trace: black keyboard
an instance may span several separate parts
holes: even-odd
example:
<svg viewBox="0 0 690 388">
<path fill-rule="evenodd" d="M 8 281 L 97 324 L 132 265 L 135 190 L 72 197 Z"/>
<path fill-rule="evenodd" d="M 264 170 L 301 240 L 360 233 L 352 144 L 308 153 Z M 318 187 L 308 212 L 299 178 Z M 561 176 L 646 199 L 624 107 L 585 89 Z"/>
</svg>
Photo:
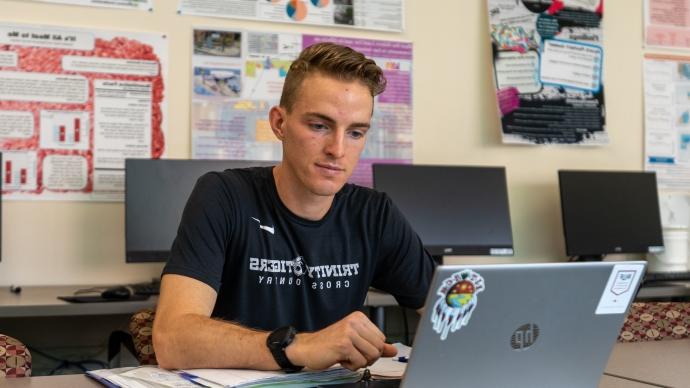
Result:
<svg viewBox="0 0 690 388">
<path fill-rule="evenodd" d="M 130 284 L 129 287 L 131 287 L 135 295 L 159 295 L 160 291 L 160 282 L 149 282 L 147 283 L 142 283 Z"/>
<path fill-rule="evenodd" d="M 686 271 L 681 272 L 657 272 L 647 273 L 644 279 L 644 283 L 662 282 L 677 281 L 690 281 L 690 272 Z"/>
</svg>

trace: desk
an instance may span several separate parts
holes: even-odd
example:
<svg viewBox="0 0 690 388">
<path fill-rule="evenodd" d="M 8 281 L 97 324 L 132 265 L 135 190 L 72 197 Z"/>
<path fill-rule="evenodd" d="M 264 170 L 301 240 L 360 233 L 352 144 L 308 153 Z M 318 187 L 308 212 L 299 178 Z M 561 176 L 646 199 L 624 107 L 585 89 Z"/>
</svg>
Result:
<svg viewBox="0 0 690 388">
<path fill-rule="evenodd" d="M 6 287 L 0 288 L 0 318 L 39 317 L 73 316 L 84 315 L 108 315 L 131 314 L 145 308 L 155 308 L 159 297 L 153 294 L 149 299 L 141 301 L 124 301 L 93 303 L 70 303 L 57 299 L 57 296 L 64 296 L 73 295 L 76 290 L 89 288 L 92 286 L 28 286 L 22 288 L 22 293 L 14 294 Z M 382 331 L 384 327 L 384 306 L 397 306 L 396 301 L 392 295 L 371 288 L 366 298 L 363 306 L 372 308 L 373 321 Z"/>
<path fill-rule="evenodd" d="M 82 374 L 77 374 L 75 375 L 43 376 L 39 377 L 19 378 L 0 378 L 0 388 L 102 388 L 105 386 Z"/>
<path fill-rule="evenodd" d="M 690 387 L 690 339 L 682 340 L 651 341 L 636 343 L 616 343 L 608 362 L 605 372 L 610 375 L 623 377 L 641 382 L 646 382 L 663 386 L 680 387 Z"/>
<path fill-rule="evenodd" d="M 91 303 L 70 303 L 57 299 L 57 296 L 68 296 L 80 289 L 89 288 L 89 286 L 23 286 L 21 293 L 16 294 L 9 291 L 9 287 L 0 287 L 0 333 L 11 335 L 26 344 L 41 349 L 79 349 L 80 353 L 84 348 L 94 353 L 98 348 L 107 349 L 108 339 L 112 332 L 126 329 L 133 313 L 145 308 L 154 308 L 158 300 L 158 296 L 151 296 L 146 300 Z M 34 367 L 41 368 L 40 363 Z"/>
<path fill-rule="evenodd" d="M 93 303 L 70 303 L 57 299 L 57 296 L 64 296 L 73 295 L 76 290 L 90 288 L 90 286 L 28 286 L 22 288 L 21 293 L 15 294 L 10 292 L 8 287 L 0 288 L 0 318 L 39 317 L 73 316 L 80 315 L 106 315 L 131 314 L 145 308 L 154 308 L 158 300 L 158 296 L 151 296 L 148 300 L 138 301 L 124 301 Z"/>
<path fill-rule="evenodd" d="M 104 386 L 83 375 L 67 375 L 65 376 L 53 376 L 9 379 L 4 379 L 0 378 L 0 388 L 103 388 Z M 625 379 L 608 376 L 603 376 L 598 388 L 646 388 L 659 387 Z"/>
<path fill-rule="evenodd" d="M 636 301 L 644 302 L 645 301 L 658 301 L 681 300 L 686 301 L 690 300 L 690 282 L 684 281 L 678 282 L 670 282 L 658 283 L 654 286 L 644 285 L 641 287 L 636 297 Z"/>
<path fill-rule="evenodd" d="M 615 345 L 606 367 L 606 373 L 611 375 L 603 375 L 598 388 L 639 388 L 665 386 L 678 387 L 687 387 L 690 381 L 690 350 L 690 340 L 668 340 L 664 341 L 633 343 L 619 343 Z M 54 387 L 58 388 L 69 387 L 101 387 L 101 385 L 93 381 L 84 375 L 68 375 L 10 379 L 0 378 L 0 388 L 43 388 Z"/>
</svg>

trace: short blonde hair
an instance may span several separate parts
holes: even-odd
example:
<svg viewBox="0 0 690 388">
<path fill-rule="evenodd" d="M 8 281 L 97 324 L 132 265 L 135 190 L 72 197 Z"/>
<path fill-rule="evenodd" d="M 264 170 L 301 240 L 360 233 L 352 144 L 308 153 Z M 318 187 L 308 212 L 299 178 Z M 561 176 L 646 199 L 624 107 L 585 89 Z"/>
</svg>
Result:
<svg viewBox="0 0 690 388">
<path fill-rule="evenodd" d="M 295 102 L 302 82 L 311 74 L 320 73 L 340 80 L 351 81 L 359 81 L 366 85 L 373 97 L 383 92 L 386 86 L 386 79 L 381 68 L 371 59 L 367 58 L 361 53 L 348 47 L 328 42 L 314 44 L 304 49 L 290 67 L 285 80 L 280 101 L 280 105 L 290 111 Z"/>
</svg>

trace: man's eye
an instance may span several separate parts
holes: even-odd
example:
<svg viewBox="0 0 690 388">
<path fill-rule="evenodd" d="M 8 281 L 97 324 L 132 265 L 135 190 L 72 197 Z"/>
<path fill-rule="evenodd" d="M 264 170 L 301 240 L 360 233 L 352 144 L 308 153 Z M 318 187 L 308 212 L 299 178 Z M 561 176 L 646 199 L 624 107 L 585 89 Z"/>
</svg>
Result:
<svg viewBox="0 0 690 388">
<path fill-rule="evenodd" d="M 309 125 L 311 129 L 318 130 L 324 130 L 328 128 L 327 126 L 321 123 L 310 123 Z"/>
<path fill-rule="evenodd" d="M 365 136 L 365 132 L 363 131 L 351 131 L 350 134 L 351 137 L 355 139 L 359 139 L 364 137 Z"/>
</svg>

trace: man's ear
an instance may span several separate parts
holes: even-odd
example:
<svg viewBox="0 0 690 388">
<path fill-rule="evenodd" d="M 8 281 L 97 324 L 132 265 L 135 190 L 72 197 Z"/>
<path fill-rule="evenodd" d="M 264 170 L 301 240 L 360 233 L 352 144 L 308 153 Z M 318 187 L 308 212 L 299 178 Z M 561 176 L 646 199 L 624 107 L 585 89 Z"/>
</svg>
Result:
<svg viewBox="0 0 690 388">
<path fill-rule="evenodd" d="M 286 118 L 286 112 L 284 108 L 279 106 L 273 106 L 269 113 L 269 121 L 273 132 L 278 139 L 282 141 L 284 138 L 284 130 Z"/>
</svg>

